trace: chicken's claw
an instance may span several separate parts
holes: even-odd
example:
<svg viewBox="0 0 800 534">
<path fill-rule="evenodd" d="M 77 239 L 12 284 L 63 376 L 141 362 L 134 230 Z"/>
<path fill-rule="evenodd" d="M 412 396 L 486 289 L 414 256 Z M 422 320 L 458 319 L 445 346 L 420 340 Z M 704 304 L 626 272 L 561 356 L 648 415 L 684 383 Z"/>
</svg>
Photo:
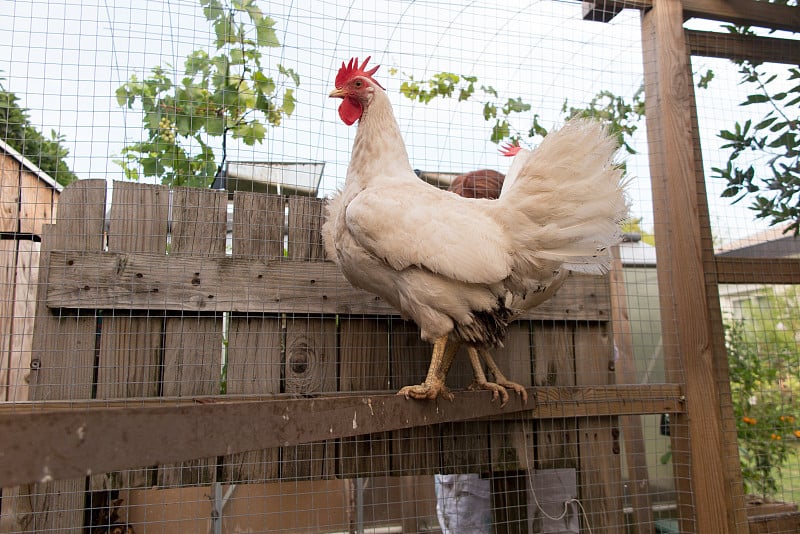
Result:
<svg viewBox="0 0 800 534">
<path fill-rule="evenodd" d="M 501 399 L 500 406 L 502 408 L 508 403 L 509 397 L 506 388 L 496 383 L 485 381 L 480 383 L 474 380 L 467 389 L 474 391 L 479 390 L 488 390 L 492 392 L 492 402 L 496 401 L 499 397 Z"/>
<path fill-rule="evenodd" d="M 443 383 L 436 381 L 427 381 L 421 384 L 403 387 L 398 391 L 397 395 L 402 395 L 407 399 L 411 398 L 419 400 L 433 400 L 440 397 L 453 402 L 454 396 L 447 387 Z"/>
<path fill-rule="evenodd" d="M 521 398 L 523 405 L 527 405 L 528 396 L 526 388 L 520 384 L 507 380 L 497 382 L 502 386 L 506 388 L 511 389 L 517 393 Z"/>
</svg>

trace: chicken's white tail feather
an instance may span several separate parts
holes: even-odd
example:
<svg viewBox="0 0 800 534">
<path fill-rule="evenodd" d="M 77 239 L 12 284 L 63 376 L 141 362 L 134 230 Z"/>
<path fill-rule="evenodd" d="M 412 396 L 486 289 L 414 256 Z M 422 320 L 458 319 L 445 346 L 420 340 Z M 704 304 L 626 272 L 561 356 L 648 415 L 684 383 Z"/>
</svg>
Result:
<svg viewBox="0 0 800 534">
<path fill-rule="evenodd" d="M 513 163 L 500 196 L 502 216 L 511 229 L 518 253 L 513 270 L 523 277 L 537 270 L 559 264 L 570 270 L 592 274 L 605 274 L 609 267 L 608 247 L 619 242 L 621 235 L 618 223 L 627 216 L 628 206 L 625 196 L 621 169 L 612 162 L 617 149 L 617 142 L 598 121 L 584 119 L 572 119 L 557 131 L 551 132 L 533 152 L 520 152 Z"/>
</svg>

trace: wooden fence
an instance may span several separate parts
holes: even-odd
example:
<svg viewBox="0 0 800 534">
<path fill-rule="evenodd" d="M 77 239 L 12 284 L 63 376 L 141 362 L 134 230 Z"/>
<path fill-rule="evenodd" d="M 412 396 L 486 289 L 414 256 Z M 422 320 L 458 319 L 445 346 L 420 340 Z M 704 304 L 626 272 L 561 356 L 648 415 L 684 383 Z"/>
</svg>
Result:
<svg viewBox="0 0 800 534">
<path fill-rule="evenodd" d="M 227 193 L 216 191 L 115 182 L 111 207 L 106 221 L 106 183 L 89 179 L 72 185 L 61 196 L 57 223 L 45 229 L 31 380 L 31 405 L 3 406 L 0 423 L 11 431 L 0 437 L 0 448 L 11 452 L 0 473 L 4 485 L 21 484 L 13 493 L 18 521 L 29 531 L 78 528 L 82 525 L 86 487 L 170 487 L 213 483 L 464 472 L 492 475 L 531 469 L 575 468 L 580 496 L 592 527 L 604 532 L 623 532 L 619 415 L 682 411 L 679 386 L 616 385 L 608 278 L 572 276 L 554 298 L 511 326 L 506 347 L 498 353 L 499 364 L 530 389 L 527 406 L 515 398 L 502 410 L 487 392 L 458 392 L 455 401 L 415 402 L 392 395 L 398 387 L 424 379 L 431 348 L 419 340 L 417 328 L 375 297 L 352 288 L 323 256 L 320 234 L 324 200 L 253 193 L 233 195 L 232 254 L 226 254 Z M 511 524 L 527 512 L 502 504 L 524 490 L 524 477 L 519 488 L 495 486 L 496 517 Z M 461 354 L 451 374 L 451 384 L 468 384 L 467 360 Z M 18 448 L 26 440 L 37 443 L 36 454 Z"/>
</svg>

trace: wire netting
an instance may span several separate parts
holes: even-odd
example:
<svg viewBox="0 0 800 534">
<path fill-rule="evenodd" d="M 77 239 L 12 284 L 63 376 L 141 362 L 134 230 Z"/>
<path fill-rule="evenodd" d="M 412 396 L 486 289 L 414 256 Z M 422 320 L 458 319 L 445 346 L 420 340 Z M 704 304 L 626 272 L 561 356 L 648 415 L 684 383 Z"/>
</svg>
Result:
<svg viewBox="0 0 800 534">
<path fill-rule="evenodd" d="M 95 442 L 97 462 L 120 469 L 64 478 L 57 471 L 71 459 L 41 458 L 41 477 L 2 486 L 0 532 L 373 532 L 664 533 L 696 528 L 693 470 L 688 419 L 692 410 L 721 412 L 725 459 L 737 520 L 778 516 L 790 533 L 800 499 L 800 413 L 796 410 L 800 373 L 795 215 L 774 202 L 797 187 L 797 65 L 694 54 L 691 64 L 697 127 L 687 132 L 702 150 L 700 226 L 694 236 L 706 266 L 711 337 L 719 405 L 686 406 L 686 360 L 675 337 L 677 288 L 665 286 L 654 196 L 645 106 L 645 66 L 640 3 L 586 19 L 581 2 L 324 1 L 170 0 L 145 2 L 0 0 L 0 263 L 0 414 L 25 416 L 40 410 L 120 410 L 112 433 Z M 381 396 L 425 379 L 433 345 L 420 339 L 420 328 L 383 300 L 348 284 L 325 250 L 321 231 L 329 201 L 345 183 L 358 125 L 345 125 L 330 94 L 342 62 L 369 56 L 391 104 L 416 177 L 444 190 L 476 170 L 474 187 L 456 190 L 464 196 L 493 196 L 513 162 L 499 151 L 505 142 L 532 149 L 575 114 L 609 122 L 622 145 L 615 161 L 624 168 L 630 213 L 606 276 L 571 275 L 551 299 L 512 322 L 496 361 L 507 377 L 528 389 L 528 405 L 510 388 L 507 410 L 487 392 L 465 393 L 475 378 L 465 349 L 458 352 L 446 380 L 456 400 L 407 400 L 437 405 L 434 422 L 410 408 L 380 413 Z M 216 428 L 155 427 L 151 437 L 124 428 L 132 407 L 181 407 L 236 401 L 244 414 L 255 414 L 250 401 L 285 403 L 287 415 L 278 423 L 250 419 L 223 438 Z M 127 462 L 113 451 L 173 442 L 187 445 L 181 461 Z M 385 419 L 367 422 L 335 410 L 355 394 Z M 685 27 L 725 46 L 723 26 L 692 20 Z M 730 156 L 759 125 L 759 135 L 775 134 L 756 151 Z M 450 415 L 476 395 L 495 412 Z M 761 182 L 762 202 L 754 184 L 777 169 L 789 178 Z M 199 456 L 203 439 L 229 447 Z M 753 274 L 727 267 L 753 258 Z M 427 209 L 426 219 L 444 224 L 447 214 Z M 272 446 L 246 452 L 238 444 L 254 441 Z M 296 423 L 293 406 L 309 406 Z M 392 160 L 380 172 L 402 172 Z M 476 239 L 473 262 L 485 255 Z M 408 240 L 425 241 L 412 227 Z"/>
</svg>

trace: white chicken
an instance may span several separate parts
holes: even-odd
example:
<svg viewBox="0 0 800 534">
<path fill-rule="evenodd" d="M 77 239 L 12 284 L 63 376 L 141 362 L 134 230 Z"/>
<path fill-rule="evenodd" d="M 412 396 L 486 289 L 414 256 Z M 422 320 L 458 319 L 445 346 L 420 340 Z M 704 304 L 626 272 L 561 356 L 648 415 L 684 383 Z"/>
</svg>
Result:
<svg viewBox="0 0 800 534">
<path fill-rule="evenodd" d="M 507 387 L 527 399 L 525 388 L 503 376 L 488 351 L 502 343 L 509 320 L 519 313 L 548 299 L 571 271 L 598 274 L 607 272 L 610 259 L 606 249 L 620 240 L 619 222 L 628 214 L 621 171 L 613 162 L 618 144 L 597 121 L 579 119 L 568 121 L 561 129 L 548 135 L 536 150 L 516 153 L 498 200 L 464 198 L 425 183 L 414 173 L 387 94 L 373 76 L 379 67 L 367 70 L 368 57 L 361 65 L 355 57 L 339 69 L 331 97 L 341 98 L 339 117 L 349 126 L 359 121 L 343 190 L 329 201 L 323 235 L 327 252 L 351 284 L 381 297 L 418 325 L 423 339 L 434 344 L 429 370 L 423 383 L 404 387 L 397 393 L 418 399 L 452 398 L 444 380 L 460 344 L 466 344 L 473 368 L 476 387 L 493 391 L 493 399 L 501 397 L 501 406 L 508 401 Z M 496 381 L 487 381 L 479 359 L 484 358 Z"/>
</svg>

